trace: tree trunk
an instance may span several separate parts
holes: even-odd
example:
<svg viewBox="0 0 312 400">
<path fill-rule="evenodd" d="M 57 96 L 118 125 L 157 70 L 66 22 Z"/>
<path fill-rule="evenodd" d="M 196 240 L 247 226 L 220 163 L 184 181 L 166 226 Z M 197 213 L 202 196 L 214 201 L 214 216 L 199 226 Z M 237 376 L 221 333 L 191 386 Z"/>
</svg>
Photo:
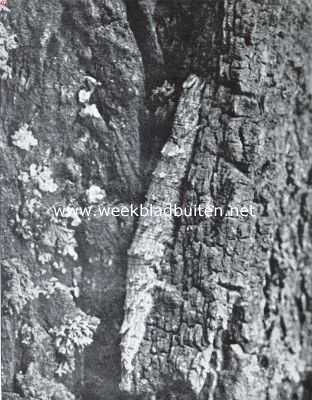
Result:
<svg viewBox="0 0 312 400">
<path fill-rule="evenodd" d="M 309 0 L 75 0 L 11 0 L 0 12 L 1 211 L 2 291 L 2 384 L 4 399 L 53 400 L 61 399 L 104 400 L 127 399 L 272 400 L 312 400 L 312 105 L 312 47 L 310 38 L 312 26 L 312 5 Z M 99 215 L 100 207 L 152 207 L 164 210 L 168 206 L 189 210 L 212 209 L 211 214 L 174 215 L 125 216 Z M 90 215 L 61 214 L 58 207 L 89 207 Z"/>
</svg>

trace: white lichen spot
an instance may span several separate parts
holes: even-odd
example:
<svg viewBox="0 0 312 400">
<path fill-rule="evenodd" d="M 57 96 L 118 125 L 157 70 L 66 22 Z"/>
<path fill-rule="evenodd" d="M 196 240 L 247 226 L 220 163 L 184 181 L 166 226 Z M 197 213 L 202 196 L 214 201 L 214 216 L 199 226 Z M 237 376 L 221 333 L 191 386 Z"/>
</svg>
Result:
<svg viewBox="0 0 312 400">
<path fill-rule="evenodd" d="M 40 191 L 36 189 L 33 190 L 33 195 L 39 198 L 43 197 L 42 196 Z"/>
<path fill-rule="evenodd" d="M 12 137 L 12 142 L 13 144 L 21 149 L 28 151 L 33 147 L 38 145 L 38 140 L 33 136 L 32 132 L 29 128 L 29 124 L 25 124 L 18 129 Z"/>
<path fill-rule="evenodd" d="M 68 243 L 66 243 L 63 249 L 63 256 L 67 256 L 67 255 L 71 257 L 76 261 L 78 258 L 78 256 L 75 250 L 75 247 L 77 244 L 74 238 L 72 238 L 72 241 Z"/>
<path fill-rule="evenodd" d="M 163 171 L 162 171 L 158 173 L 158 170 L 157 173 L 155 175 L 159 176 L 157 177 L 161 179 L 162 179 L 166 177 L 167 174 Z"/>
<path fill-rule="evenodd" d="M 27 172 L 23 171 L 21 171 L 18 177 L 19 180 L 24 183 L 28 183 L 30 180 L 30 176 Z"/>
<path fill-rule="evenodd" d="M 40 166 L 33 164 L 31 164 L 30 169 L 30 177 L 37 182 L 38 186 L 41 191 L 53 193 L 57 190 L 57 186 L 54 181 L 52 176 L 52 172 L 48 167 L 44 166 Z"/>
<path fill-rule="evenodd" d="M 27 200 L 26 201 L 26 206 L 29 212 L 32 214 L 35 212 L 37 206 L 40 206 L 40 202 L 35 198 Z"/>
<path fill-rule="evenodd" d="M 79 102 L 83 104 L 88 103 L 92 94 L 92 91 L 88 91 L 84 89 L 83 89 L 81 90 L 80 90 L 78 94 L 78 98 Z"/>
<path fill-rule="evenodd" d="M 102 119 L 102 117 L 96 105 L 94 104 L 90 105 L 85 105 L 85 107 L 80 111 L 79 115 L 84 118 L 89 116 L 97 119 Z"/>
<path fill-rule="evenodd" d="M 88 189 L 86 193 L 87 195 L 87 199 L 90 204 L 101 202 L 106 196 L 106 192 L 98 186 L 96 185 L 91 185 L 89 189 Z"/>
<path fill-rule="evenodd" d="M 52 173 L 47 167 L 44 167 L 44 168 L 39 174 L 37 178 L 39 189 L 45 192 L 50 192 L 52 193 L 56 191 L 57 190 L 57 186 L 53 180 L 52 175 L 51 177 Z"/>
<path fill-rule="evenodd" d="M 4 80 L 11 79 L 12 79 L 12 70 L 11 66 L 8 65 L 9 56 L 9 52 L 14 49 L 18 46 L 16 39 L 16 35 L 14 34 L 10 34 L 8 30 L 6 28 L 3 23 L 0 22 L 0 78 Z"/>
<path fill-rule="evenodd" d="M 52 267 L 56 270 L 62 272 L 60 273 L 65 273 L 66 271 L 65 266 L 64 268 L 64 263 L 62 260 L 58 262 L 55 261 L 52 263 Z"/>
<path fill-rule="evenodd" d="M 38 261 L 43 265 L 49 263 L 52 259 L 52 254 L 48 253 L 43 253 L 38 256 Z"/>
</svg>

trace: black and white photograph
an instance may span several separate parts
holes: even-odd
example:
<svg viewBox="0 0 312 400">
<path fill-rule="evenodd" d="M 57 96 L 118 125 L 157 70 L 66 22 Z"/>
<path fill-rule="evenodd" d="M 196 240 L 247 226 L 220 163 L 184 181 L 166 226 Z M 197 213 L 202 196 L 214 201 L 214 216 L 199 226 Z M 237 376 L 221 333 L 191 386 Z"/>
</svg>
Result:
<svg viewBox="0 0 312 400">
<path fill-rule="evenodd" d="M 0 188 L 1 312 L 1 400 L 312 400 L 312 0 L 0 0 Z"/>
</svg>

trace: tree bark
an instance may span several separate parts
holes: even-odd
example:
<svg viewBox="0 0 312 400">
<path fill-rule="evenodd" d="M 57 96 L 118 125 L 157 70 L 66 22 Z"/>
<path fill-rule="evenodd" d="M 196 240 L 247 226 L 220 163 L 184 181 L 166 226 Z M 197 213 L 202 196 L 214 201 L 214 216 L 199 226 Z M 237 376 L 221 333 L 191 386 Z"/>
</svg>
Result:
<svg viewBox="0 0 312 400">
<path fill-rule="evenodd" d="M 310 41 L 312 14 L 310 0 L 93 0 L 53 0 L 49 2 L 13 0 L 0 13 L 1 210 L 2 294 L 2 386 L 5 399 L 124 399 L 277 400 L 312 399 L 312 223 L 312 47 Z M 53 214 L 53 206 L 95 207 L 102 203 L 107 207 L 139 205 L 159 207 L 218 207 L 223 216 L 100 217 L 93 214 L 78 219 Z M 70 330 L 90 340 L 87 346 L 64 337 Z M 231 207 L 238 210 L 244 207 L 255 211 L 232 217 L 223 215 Z"/>
</svg>

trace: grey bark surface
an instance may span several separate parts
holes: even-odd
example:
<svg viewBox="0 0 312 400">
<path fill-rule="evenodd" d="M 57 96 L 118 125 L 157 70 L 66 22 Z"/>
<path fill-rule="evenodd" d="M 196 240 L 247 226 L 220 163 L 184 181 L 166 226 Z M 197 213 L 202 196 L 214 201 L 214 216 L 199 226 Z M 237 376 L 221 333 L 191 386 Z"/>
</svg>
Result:
<svg viewBox="0 0 312 400">
<path fill-rule="evenodd" d="M 2 387 L 4 399 L 52 400 L 191 399 L 210 400 L 312 400 L 312 148 L 312 5 L 309 0 L 84 0 L 10 0 L 7 10 L 0 11 L 1 255 L 2 295 Z M 139 204 L 162 206 L 166 204 L 227 207 L 255 206 L 256 214 L 245 218 L 197 217 L 166 218 L 86 217 L 77 222 L 71 216 L 54 217 L 49 209 L 55 205 L 87 206 L 94 187 L 101 188 L 101 201 L 107 206 Z M 94 341 L 80 347 L 76 339 L 70 343 L 58 334 L 75 329 Z"/>
</svg>

